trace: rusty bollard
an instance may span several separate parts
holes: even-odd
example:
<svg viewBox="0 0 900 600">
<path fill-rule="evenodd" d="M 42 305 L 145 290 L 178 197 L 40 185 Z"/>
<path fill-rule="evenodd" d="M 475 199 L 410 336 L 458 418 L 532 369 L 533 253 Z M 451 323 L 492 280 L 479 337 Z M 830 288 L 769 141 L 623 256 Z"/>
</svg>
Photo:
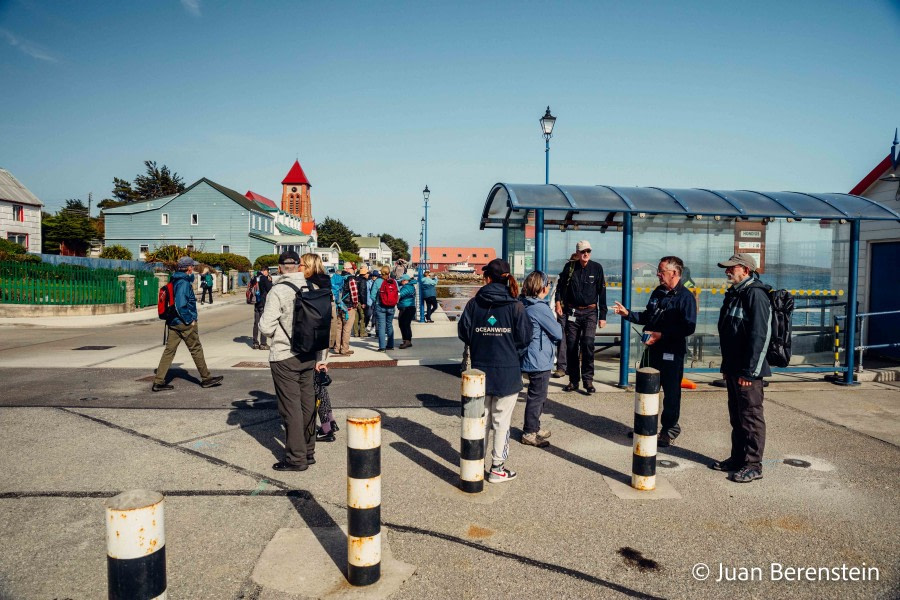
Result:
<svg viewBox="0 0 900 600">
<path fill-rule="evenodd" d="M 635 489 L 645 491 L 653 491 L 655 486 L 660 379 L 659 370 L 647 367 L 638 370 L 636 374 L 636 386 L 633 447 L 632 480 L 631 486 Z"/>
<path fill-rule="evenodd" d="M 105 501 L 106 515 L 108 583 L 108 599 L 113 600 L 140 598 L 155 599 L 165 599 L 167 595 L 164 518 L 164 496 L 159 492 L 147 490 L 130 490 Z"/>
<path fill-rule="evenodd" d="M 347 431 L 348 456 L 347 465 L 348 545 L 348 582 L 355 586 L 368 586 L 380 580 L 381 543 L 381 417 L 379 413 L 369 410 L 358 410 L 347 417 Z"/>
<path fill-rule="evenodd" d="M 485 373 L 479 370 L 471 369 L 462 373 L 461 390 L 461 418 L 460 475 L 460 489 L 465 492 L 472 493 L 482 492 L 484 484 L 484 465 L 485 447 L 484 443 L 486 426 L 485 405 Z"/>
</svg>

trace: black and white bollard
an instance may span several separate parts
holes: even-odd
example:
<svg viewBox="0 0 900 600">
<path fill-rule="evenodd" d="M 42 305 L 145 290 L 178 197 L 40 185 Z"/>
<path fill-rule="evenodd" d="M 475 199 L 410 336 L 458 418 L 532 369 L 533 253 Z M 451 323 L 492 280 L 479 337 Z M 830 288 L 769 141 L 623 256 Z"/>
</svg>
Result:
<svg viewBox="0 0 900 600">
<path fill-rule="evenodd" d="M 470 369 L 462 373 L 461 388 L 461 414 L 462 418 L 461 431 L 460 464 L 460 489 L 465 492 L 476 493 L 483 491 L 484 481 L 484 465 L 485 447 L 484 443 L 486 426 L 485 403 L 485 374 L 479 370 Z"/>
<path fill-rule="evenodd" d="M 381 572 L 381 417 L 379 413 L 369 410 L 359 410 L 347 417 L 348 458 L 347 463 L 348 547 L 348 583 L 357 586 L 367 586 L 379 581 Z"/>
<path fill-rule="evenodd" d="M 659 370 L 647 367 L 638 370 L 636 374 L 636 386 L 633 447 L 632 480 L 631 486 L 635 489 L 643 491 L 651 491 L 655 489 L 655 484 L 659 403 L 660 377 Z"/>
<path fill-rule="evenodd" d="M 147 490 L 130 490 L 105 501 L 107 539 L 108 599 L 113 600 L 140 598 L 165 600 L 167 594 L 164 519 L 164 496 L 159 492 Z"/>
</svg>

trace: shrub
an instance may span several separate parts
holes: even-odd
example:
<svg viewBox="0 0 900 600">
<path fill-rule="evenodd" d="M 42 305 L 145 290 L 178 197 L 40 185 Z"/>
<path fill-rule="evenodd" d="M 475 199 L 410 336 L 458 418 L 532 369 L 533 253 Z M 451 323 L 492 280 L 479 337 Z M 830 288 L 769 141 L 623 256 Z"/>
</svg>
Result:
<svg viewBox="0 0 900 600">
<path fill-rule="evenodd" d="M 257 257 L 253 264 L 253 270 L 256 271 L 260 270 L 262 267 L 267 266 L 271 267 L 278 264 L 279 254 L 268 254 Z"/>
<path fill-rule="evenodd" d="M 352 252 L 346 251 L 342 251 L 339 256 L 340 261 L 344 263 L 351 262 L 358 267 L 362 260 L 362 259 L 359 255 Z"/>
<path fill-rule="evenodd" d="M 133 256 L 130 250 L 121 245 L 115 244 L 117 245 L 105 246 L 100 254 L 100 258 L 122 260 L 132 260 Z"/>
<path fill-rule="evenodd" d="M 20 255 L 26 253 L 26 249 L 19 244 L 0 238 L 0 251 L 4 252 L 8 255 Z"/>
</svg>

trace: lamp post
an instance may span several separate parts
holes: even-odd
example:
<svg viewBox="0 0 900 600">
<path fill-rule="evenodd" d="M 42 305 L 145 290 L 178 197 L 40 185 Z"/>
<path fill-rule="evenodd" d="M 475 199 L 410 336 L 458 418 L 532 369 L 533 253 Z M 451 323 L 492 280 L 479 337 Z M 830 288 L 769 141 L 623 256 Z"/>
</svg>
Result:
<svg viewBox="0 0 900 600">
<path fill-rule="evenodd" d="M 428 262 L 428 204 L 431 193 L 427 185 L 426 185 L 423 191 L 424 205 L 425 209 L 424 213 L 423 228 L 423 253 L 420 257 L 424 257 L 424 261 L 420 259 L 420 264 L 424 262 L 424 264 L 427 268 Z M 419 283 L 420 307 L 419 322 L 424 323 L 425 319 L 424 302 L 421 293 L 421 282 L 423 269 L 420 269 L 419 274 Z"/>
<path fill-rule="evenodd" d="M 424 255 L 423 251 L 425 224 L 425 218 L 423 217 L 420 224 L 420 240 L 419 249 L 420 251 L 417 271 L 419 300 L 419 323 L 424 322 L 424 299 L 422 295 L 422 281 L 424 274 Z"/>
<path fill-rule="evenodd" d="M 535 269 L 546 272 L 547 266 L 547 234 L 544 228 L 544 211 L 538 208 L 535 212 Z M 557 118 L 552 115 L 548 106 L 545 113 L 539 120 L 541 127 L 542 134 L 545 140 L 545 185 L 549 183 L 549 141 L 552 136 L 552 132 Z"/>
</svg>

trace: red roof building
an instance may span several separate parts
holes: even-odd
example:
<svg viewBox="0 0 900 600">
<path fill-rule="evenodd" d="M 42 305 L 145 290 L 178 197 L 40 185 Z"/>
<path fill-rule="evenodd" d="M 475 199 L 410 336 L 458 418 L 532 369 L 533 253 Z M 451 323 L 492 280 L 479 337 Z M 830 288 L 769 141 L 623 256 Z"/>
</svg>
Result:
<svg viewBox="0 0 900 600">
<path fill-rule="evenodd" d="M 466 263 L 478 273 L 484 266 L 497 257 L 496 250 L 492 248 L 482 247 L 430 247 L 428 251 L 428 263 L 427 268 L 435 272 L 446 272 L 448 267 L 461 263 Z M 411 264 L 415 266 L 419 264 L 419 248 L 415 246 L 412 250 L 412 257 Z"/>
<path fill-rule="evenodd" d="M 281 204 L 281 210 L 287 213 L 298 216 L 304 224 L 314 221 L 311 209 L 310 182 L 299 163 L 296 159 L 295 162 L 282 182 L 283 190 Z"/>
<path fill-rule="evenodd" d="M 262 195 L 248 190 L 244 196 L 253 201 L 265 208 L 273 210 L 278 210 L 278 206 L 273 201 Z"/>
<path fill-rule="evenodd" d="M 295 160 L 295 162 L 282 182 L 283 185 L 300 185 L 302 184 L 311 187 L 311 185 L 298 160 Z"/>
</svg>

